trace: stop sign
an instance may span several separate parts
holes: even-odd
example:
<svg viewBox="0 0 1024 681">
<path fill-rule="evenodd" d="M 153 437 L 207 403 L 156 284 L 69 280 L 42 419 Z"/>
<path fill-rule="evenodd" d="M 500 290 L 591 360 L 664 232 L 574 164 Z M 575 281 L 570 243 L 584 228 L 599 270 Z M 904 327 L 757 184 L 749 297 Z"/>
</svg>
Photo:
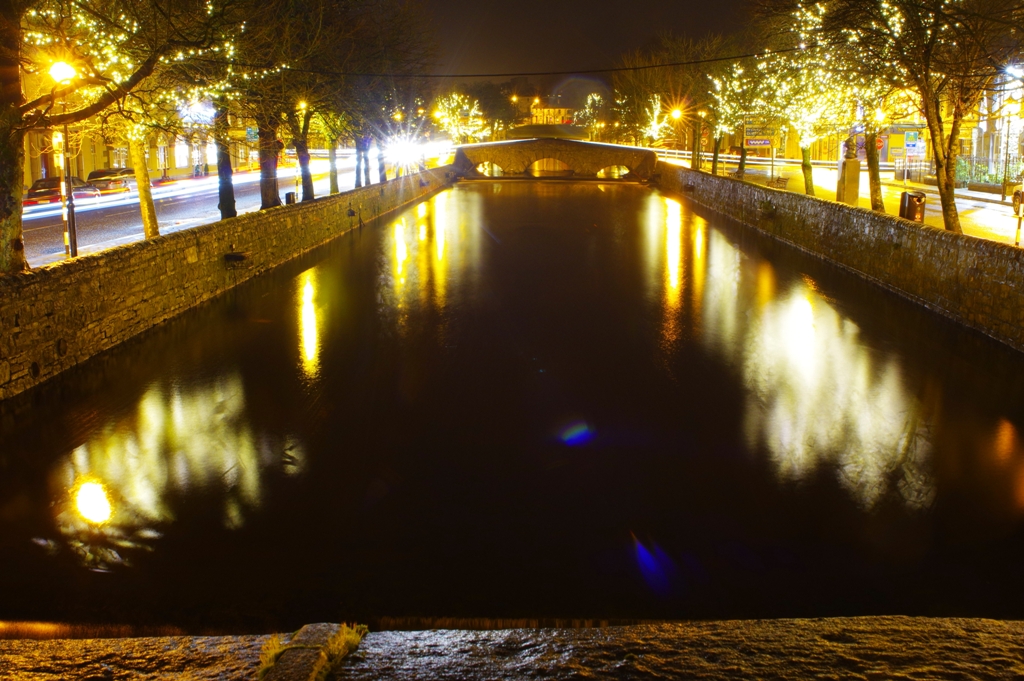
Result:
<svg viewBox="0 0 1024 681">
<path fill-rule="evenodd" d="M 876 138 L 876 147 L 879 151 L 883 149 L 884 145 L 884 141 L 881 137 L 877 137 L 879 138 Z"/>
</svg>

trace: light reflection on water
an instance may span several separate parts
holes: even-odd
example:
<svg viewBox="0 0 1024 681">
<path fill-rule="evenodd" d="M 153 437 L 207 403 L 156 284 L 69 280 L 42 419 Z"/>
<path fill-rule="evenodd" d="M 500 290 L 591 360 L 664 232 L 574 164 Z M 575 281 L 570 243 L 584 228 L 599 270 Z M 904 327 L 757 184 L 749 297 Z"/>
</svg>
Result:
<svg viewBox="0 0 1024 681">
<path fill-rule="evenodd" d="M 682 216 L 679 202 L 654 195 L 647 200 L 646 212 L 648 281 L 662 283 L 662 350 L 673 353 L 683 324 L 679 301 L 684 284 L 679 273 L 689 268 L 694 303 L 689 320 L 706 346 L 739 370 L 747 392 L 744 420 L 749 447 L 766 450 L 780 479 L 803 480 L 824 464 L 834 465 L 842 483 L 865 508 L 874 505 L 894 481 L 906 505 L 915 509 L 929 505 L 935 494 L 927 463 L 931 447 L 928 411 L 906 388 L 897 356 L 869 350 L 861 340 L 857 326 L 844 317 L 804 278 L 779 291 L 771 263 L 749 259 L 719 230 L 708 230 L 703 219 L 693 214 Z M 688 225 L 689 239 L 681 238 L 683 222 Z M 662 241 L 663 252 L 651 247 Z"/>
<path fill-rule="evenodd" d="M 57 527 L 43 530 L 26 515 L 32 498 L 0 498 L 0 522 L 17 528 L 27 554 L 10 563 L 19 569 L 39 557 L 81 573 L 74 561 L 46 558 L 28 539 L 101 571 L 132 563 L 120 576 L 85 575 L 110 586 L 103 596 L 122 598 L 121 585 L 171 572 L 212 551 L 246 584 L 217 603 L 228 611 L 259 593 L 275 570 L 287 565 L 292 584 L 278 586 L 280 613 L 316 590 L 315 618 L 338 616 L 322 604 L 355 603 L 353 613 L 442 611 L 485 564 L 494 589 L 459 604 L 469 615 L 553 611 L 662 617 L 800 615 L 833 611 L 896 582 L 910 569 L 929 573 L 931 587 L 962 566 L 955 561 L 981 528 L 991 527 L 986 561 L 1012 566 L 1014 526 L 1024 512 L 1024 450 L 1013 392 L 1002 387 L 991 400 L 964 373 L 992 383 L 993 365 L 1020 370 L 1011 360 L 941 366 L 948 335 L 916 316 L 905 327 L 876 310 L 885 299 L 747 237 L 736 226 L 706 220 L 684 203 L 635 186 L 478 184 L 446 191 L 237 290 L 183 327 L 143 353 L 126 350 L 116 370 L 138 360 L 147 370 L 102 379 L 120 392 L 53 403 L 33 423 L 69 419 L 43 454 L 56 470 L 34 482 L 50 494 L 34 513 Z M 255 567 L 233 548 L 265 545 L 267 559 Z M 200 613 L 219 584 L 188 603 Z M 278 473 L 317 471 L 279 484 Z M 566 567 L 553 569 L 537 556 L 553 556 Z M 964 585 L 989 569 L 982 565 L 960 581 Z M 471 566 L 458 559 L 466 550 L 480 558 Z M 863 611 L 892 602 L 889 592 Z M 332 542 L 320 536 L 330 522 Z"/>
<path fill-rule="evenodd" d="M 315 379 L 319 375 L 320 369 L 319 359 L 320 351 L 320 339 L 318 329 L 318 310 L 315 304 L 317 289 L 316 283 L 317 275 L 317 268 L 310 268 L 299 277 L 300 312 L 300 350 L 303 371 L 307 379 Z"/>
<path fill-rule="evenodd" d="M 466 284 L 465 278 L 471 276 L 480 263 L 479 227 L 481 223 L 482 197 L 474 194 L 458 194 L 448 191 L 436 195 L 390 224 L 390 238 L 385 240 L 384 247 L 389 263 L 389 274 L 384 283 L 383 300 L 390 313 L 397 314 L 399 332 L 404 330 L 414 303 L 421 309 L 430 306 L 443 311 L 448 304 L 453 290 Z"/>
<path fill-rule="evenodd" d="M 210 384 L 181 388 L 177 386 L 152 385 L 145 391 L 133 413 L 109 422 L 56 466 L 51 479 L 57 511 L 56 522 L 64 542 L 89 566 L 102 569 L 128 562 L 128 551 L 151 548 L 164 527 L 175 520 L 174 499 L 199 490 L 212 491 L 223 499 L 220 522 L 229 529 L 243 526 L 246 512 L 261 504 L 261 477 L 270 466 L 292 473 L 302 470 L 305 459 L 301 446 L 289 439 L 281 443 L 255 436 L 246 416 L 244 390 L 240 375 L 231 373 Z M 101 485 L 106 494 L 109 517 L 98 522 L 81 511 L 76 499 L 84 485 Z M 39 540 L 53 549 L 58 545 L 52 540 Z"/>
</svg>

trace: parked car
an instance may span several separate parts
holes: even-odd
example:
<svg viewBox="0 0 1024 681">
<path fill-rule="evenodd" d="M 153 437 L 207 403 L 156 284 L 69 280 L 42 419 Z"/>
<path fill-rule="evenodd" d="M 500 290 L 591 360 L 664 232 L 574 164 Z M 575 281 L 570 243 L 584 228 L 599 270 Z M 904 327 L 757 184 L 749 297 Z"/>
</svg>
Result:
<svg viewBox="0 0 1024 681">
<path fill-rule="evenodd" d="M 46 178 L 35 181 L 23 198 L 23 205 L 27 206 L 43 204 L 60 203 L 61 197 L 60 178 Z M 98 199 L 102 193 L 97 187 L 83 181 L 77 177 L 71 177 L 73 196 L 76 201 L 86 199 Z"/>
<path fill-rule="evenodd" d="M 103 194 L 124 193 L 133 191 L 136 187 L 134 170 L 129 168 L 111 168 L 91 171 L 87 178 L 87 182 L 97 187 Z"/>
</svg>

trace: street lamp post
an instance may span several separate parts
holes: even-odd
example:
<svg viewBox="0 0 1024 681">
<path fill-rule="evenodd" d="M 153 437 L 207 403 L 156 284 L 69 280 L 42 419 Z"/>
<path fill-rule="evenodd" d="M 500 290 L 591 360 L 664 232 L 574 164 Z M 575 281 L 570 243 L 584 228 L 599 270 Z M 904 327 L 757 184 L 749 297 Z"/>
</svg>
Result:
<svg viewBox="0 0 1024 681">
<path fill-rule="evenodd" d="M 73 190 L 72 174 L 69 165 L 71 158 L 69 153 L 70 141 L 68 125 L 65 120 L 61 142 L 60 168 L 61 172 L 62 214 L 64 225 L 64 237 L 66 254 L 71 257 L 77 257 L 78 253 L 75 208 Z M 58 85 L 67 85 L 77 75 L 75 69 L 64 62 L 56 62 L 50 67 L 49 74 Z M 61 104 L 66 114 L 66 102 Z"/>
</svg>

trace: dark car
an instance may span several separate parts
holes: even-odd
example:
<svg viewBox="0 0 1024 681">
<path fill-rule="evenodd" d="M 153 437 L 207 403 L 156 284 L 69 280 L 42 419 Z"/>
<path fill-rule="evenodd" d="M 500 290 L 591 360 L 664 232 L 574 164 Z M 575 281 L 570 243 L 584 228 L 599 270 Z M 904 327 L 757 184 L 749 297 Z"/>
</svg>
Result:
<svg viewBox="0 0 1024 681">
<path fill-rule="evenodd" d="M 102 194 L 125 193 L 130 192 L 136 187 L 134 170 L 130 168 L 113 168 L 109 169 L 101 169 L 90 172 L 87 178 L 87 182 L 97 187 Z"/>
<path fill-rule="evenodd" d="M 23 205 L 28 206 L 44 204 L 57 203 L 61 201 L 61 178 L 46 178 L 35 181 L 23 199 Z M 85 182 L 77 177 L 71 177 L 73 195 L 76 201 L 86 199 L 98 199 L 101 193 L 99 189 L 93 185 Z"/>
</svg>

